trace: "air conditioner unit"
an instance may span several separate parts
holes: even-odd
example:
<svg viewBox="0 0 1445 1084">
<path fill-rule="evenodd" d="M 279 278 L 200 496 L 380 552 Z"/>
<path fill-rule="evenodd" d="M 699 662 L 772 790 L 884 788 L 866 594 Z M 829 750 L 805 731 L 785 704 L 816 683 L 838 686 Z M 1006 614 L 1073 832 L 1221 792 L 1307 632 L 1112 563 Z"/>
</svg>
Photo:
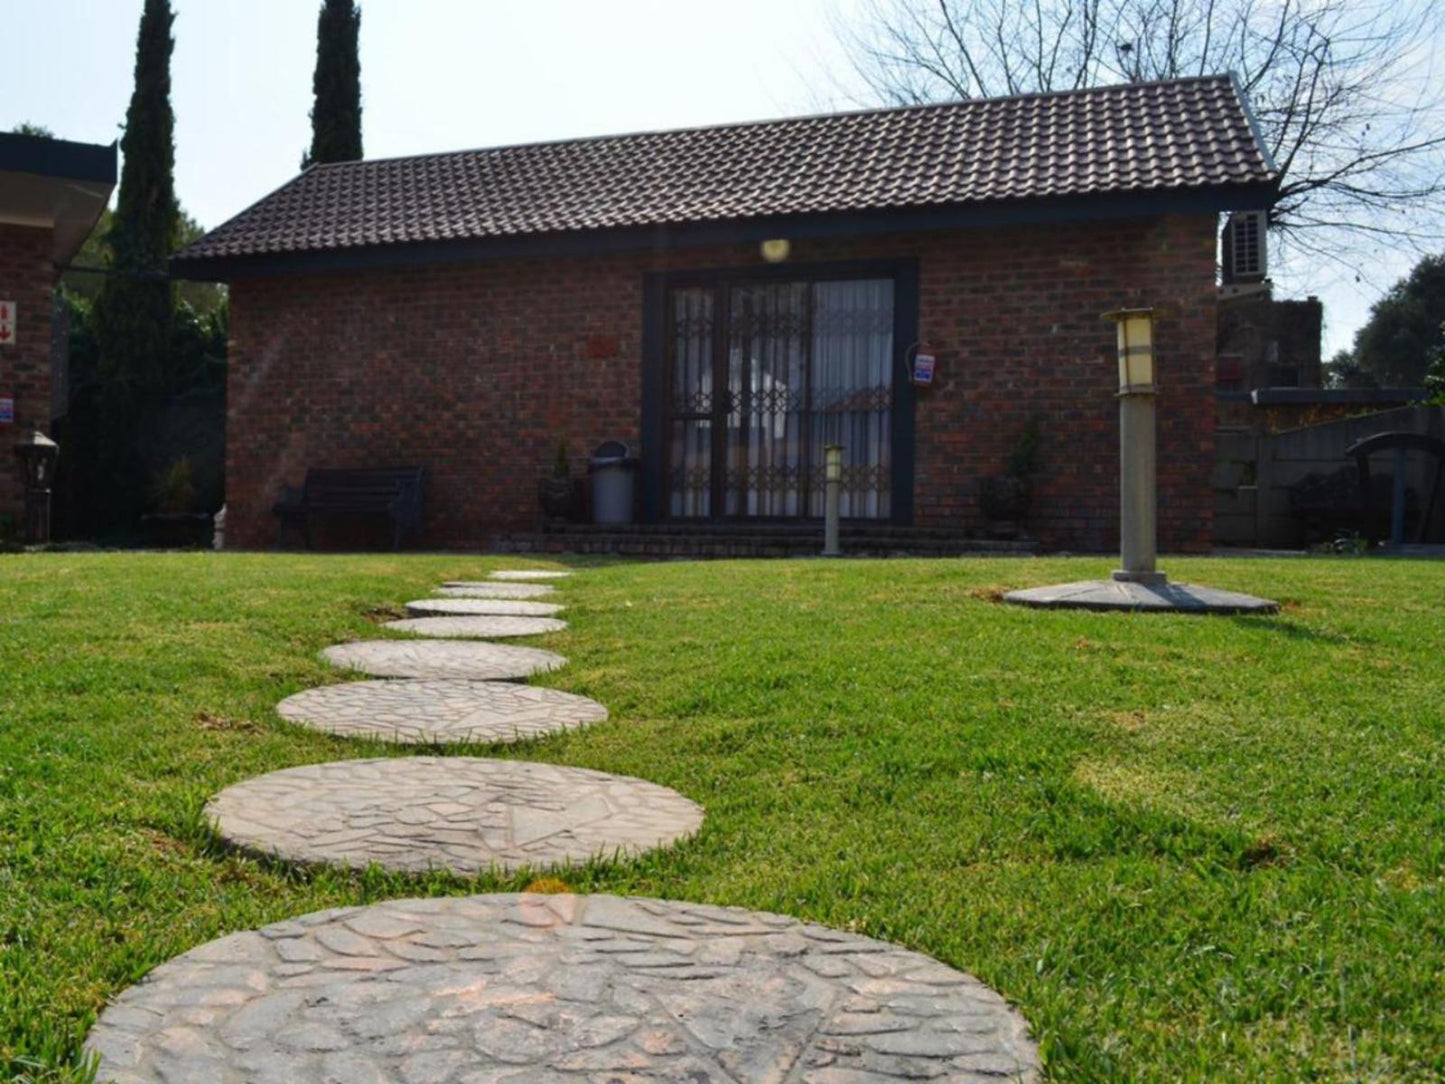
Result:
<svg viewBox="0 0 1445 1084">
<path fill-rule="evenodd" d="M 1266 240 L 1267 216 L 1265 211 L 1246 211 L 1231 213 L 1226 220 L 1223 239 L 1223 281 L 1225 285 L 1264 282 L 1267 276 L 1267 247 Z"/>
</svg>

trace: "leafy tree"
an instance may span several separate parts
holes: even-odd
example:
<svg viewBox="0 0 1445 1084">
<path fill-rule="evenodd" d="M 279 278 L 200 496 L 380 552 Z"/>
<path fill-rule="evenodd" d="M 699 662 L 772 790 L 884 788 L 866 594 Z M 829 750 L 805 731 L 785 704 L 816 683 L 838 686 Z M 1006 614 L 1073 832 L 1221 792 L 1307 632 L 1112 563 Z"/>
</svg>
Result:
<svg viewBox="0 0 1445 1084">
<path fill-rule="evenodd" d="M 1354 363 L 1380 386 L 1413 388 L 1421 386 L 1426 370 L 1441 345 L 1441 326 L 1445 321 L 1445 254 L 1423 258 L 1407 277 L 1398 282 L 1372 307 L 1369 319 L 1356 335 L 1352 353 Z"/>
<path fill-rule="evenodd" d="M 121 144 L 123 160 L 117 204 L 105 242 L 111 254 L 111 274 L 105 277 L 91 314 L 97 353 L 93 387 L 87 404 L 94 415 L 89 420 L 97 443 L 91 464 L 101 476 L 89 478 L 95 514 L 102 523 L 128 520 L 137 510 L 145 492 L 140 470 L 142 446 L 149 425 L 148 410 L 163 394 L 167 383 L 174 301 L 165 266 L 179 236 L 181 221 L 173 184 L 174 118 L 170 100 L 173 14 L 168 0 L 145 0 L 137 40 L 134 87 Z"/>
<path fill-rule="evenodd" d="M 47 127 L 26 120 L 15 126 L 12 130 L 13 134 L 32 136 L 46 138 L 55 138 L 53 131 Z"/>
<path fill-rule="evenodd" d="M 1440 337 L 1425 375 L 1424 386 L 1431 396 L 1430 401 L 1437 405 L 1445 406 L 1445 323 L 1441 323 Z"/>
<path fill-rule="evenodd" d="M 1353 353 L 1349 350 L 1341 349 L 1329 360 L 1324 363 L 1324 382 L 1327 387 L 1360 389 L 1377 388 L 1379 384 L 1372 374 L 1360 366 Z"/>
<path fill-rule="evenodd" d="M 313 79 L 314 105 L 311 114 L 313 133 L 311 146 L 302 159 L 303 170 L 314 164 L 358 160 L 363 157 L 361 120 L 362 110 L 360 82 L 359 33 L 361 14 L 353 0 L 323 0 L 318 19 L 317 61 Z"/>
</svg>

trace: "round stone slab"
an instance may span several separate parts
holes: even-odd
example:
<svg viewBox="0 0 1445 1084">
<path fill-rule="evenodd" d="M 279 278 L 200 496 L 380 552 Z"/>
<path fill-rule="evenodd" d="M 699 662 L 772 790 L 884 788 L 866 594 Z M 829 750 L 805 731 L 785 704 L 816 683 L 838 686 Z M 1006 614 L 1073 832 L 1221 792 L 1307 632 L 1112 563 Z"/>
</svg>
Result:
<svg viewBox="0 0 1445 1084">
<path fill-rule="evenodd" d="M 1037 608 L 1079 609 L 1101 611 L 1175 612 L 1193 614 L 1275 614 L 1280 607 L 1275 601 L 1250 595 L 1179 583 L 1148 585 L 1136 582 L 1111 581 L 1085 581 L 1007 592 L 1002 598 L 1006 602 Z"/>
<path fill-rule="evenodd" d="M 1022 1018 L 976 979 L 920 954 L 862 937 L 776 915 L 694 904 L 596 895 L 483 895 L 389 902 L 320 912 L 209 942 L 162 965 L 120 995 L 101 1015 L 85 1045 L 100 1060 L 99 1080 L 127 1084 L 198 1081 L 306 1084 L 427 1080 L 457 1084 L 584 1081 L 801 1082 L 805 1084 L 881 1084 L 909 1081 L 1033 1084 L 1041 1079 L 1040 1059 Z"/>
<path fill-rule="evenodd" d="M 702 808 L 669 788 L 636 779 L 567 766 L 465 757 L 421 756 L 342 761 L 285 769 L 241 782 L 219 793 L 205 809 L 223 840 L 247 851 L 300 864 L 364 868 L 374 863 L 390 870 L 410 872 L 444 869 L 467 876 L 491 869 L 543 868 L 638 854 L 691 835 L 702 824 Z"/>
<path fill-rule="evenodd" d="M 376 677 L 407 678 L 457 678 L 477 680 L 513 680 L 560 668 L 567 662 L 564 656 L 534 648 L 478 642 L 395 639 L 346 643 L 326 648 L 320 653 L 324 659 L 338 667 L 360 671 Z"/>
<path fill-rule="evenodd" d="M 508 600 L 491 600 L 460 597 L 413 600 L 404 604 L 408 614 L 414 617 L 437 616 L 470 616 L 485 615 L 508 616 L 534 616 L 521 614 L 501 614 L 494 608 L 500 605 L 545 607 L 549 604 L 527 603 Z M 561 606 L 549 606 L 552 611 L 561 610 Z"/>
<path fill-rule="evenodd" d="M 452 680 L 380 681 L 351 682 L 310 689 L 283 700 L 275 709 L 283 718 L 301 725 L 349 737 L 366 737 L 401 743 L 500 742 L 522 741 L 607 719 L 607 709 L 593 700 L 551 689 L 505 682 Z"/>
<path fill-rule="evenodd" d="M 444 638 L 501 638 L 537 635 L 564 630 L 568 627 L 566 622 L 549 618 L 474 615 L 470 616 L 436 616 L 397 620 L 384 623 L 384 627 L 397 631 Z"/>
<path fill-rule="evenodd" d="M 573 574 L 569 571 L 545 570 L 500 570 L 491 573 L 489 579 L 503 581 L 532 581 L 556 579 L 568 577 Z"/>
<path fill-rule="evenodd" d="M 463 610 L 436 611 L 438 615 L 447 616 L 461 614 L 470 616 L 479 615 L 541 617 L 554 616 L 567 608 L 560 604 L 524 600 L 453 597 L 444 599 L 417 600 L 428 605 L 439 603 L 465 603 L 467 608 Z"/>
<path fill-rule="evenodd" d="M 556 593 L 556 588 L 550 585 L 530 583 L 498 583 L 455 581 L 440 586 L 435 593 L 445 596 L 468 598 L 499 599 L 522 599 L 543 597 Z"/>
</svg>

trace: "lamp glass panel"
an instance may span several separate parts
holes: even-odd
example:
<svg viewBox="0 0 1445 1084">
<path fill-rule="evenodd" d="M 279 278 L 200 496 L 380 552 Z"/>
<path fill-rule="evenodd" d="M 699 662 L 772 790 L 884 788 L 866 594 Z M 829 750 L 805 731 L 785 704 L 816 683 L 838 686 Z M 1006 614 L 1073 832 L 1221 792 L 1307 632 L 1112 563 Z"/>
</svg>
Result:
<svg viewBox="0 0 1445 1084">
<path fill-rule="evenodd" d="M 1121 387 L 1148 387 L 1154 384 L 1152 329 L 1152 320 L 1148 314 L 1126 316 L 1119 325 L 1120 371 Z"/>
</svg>

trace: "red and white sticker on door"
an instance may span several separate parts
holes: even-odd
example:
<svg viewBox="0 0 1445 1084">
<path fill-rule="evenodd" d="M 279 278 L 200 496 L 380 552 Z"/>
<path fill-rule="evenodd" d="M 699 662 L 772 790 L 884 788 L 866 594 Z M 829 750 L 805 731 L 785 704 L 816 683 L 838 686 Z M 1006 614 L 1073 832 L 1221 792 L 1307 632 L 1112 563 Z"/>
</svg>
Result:
<svg viewBox="0 0 1445 1084">
<path fill-rule="evenodd" d="M 14 302 L 0 299 L 0 346 L 14 345 L 16 341 L 16 330 L 17 308 Z"/>
</svg>

